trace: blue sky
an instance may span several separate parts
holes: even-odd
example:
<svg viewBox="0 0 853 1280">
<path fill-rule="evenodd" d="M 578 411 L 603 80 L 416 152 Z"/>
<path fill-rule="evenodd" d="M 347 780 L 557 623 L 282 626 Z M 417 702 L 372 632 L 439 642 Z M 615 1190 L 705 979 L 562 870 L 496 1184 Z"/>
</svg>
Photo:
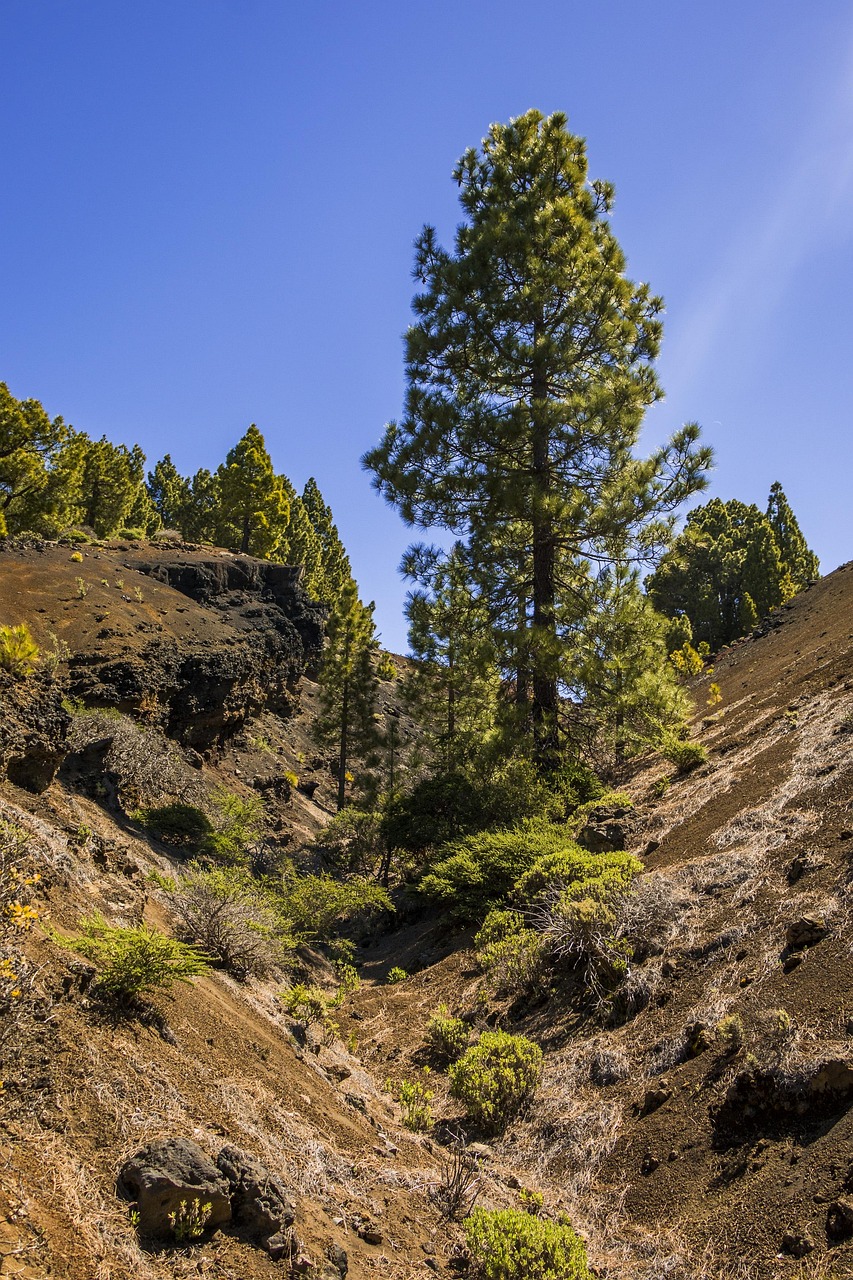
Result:
<svg viewBox="0 0 853 1280">
<path fill-rule="evenodd" d="M 668 398 L 649 415 L 644 441 L 650 446 L 692 418 L 718 453 L 711 493 L 764 504 L 772 480 L 780 479 L 825 572 L 853 556 L 851 414 L 853 387 L 853 3 L 743 0 L 517 4 L 502 0 L 431 1 L 148 0 L 140 6 L 101 0 L 0 0 L 2 184 L 0 188 L 0 379 L 90 433 L 142 444 L 151 463 L 168 450 L 183 471 L 215 466 L 252 421 L 262 429 L 275 462 L 300 487 L 312 473 L 332 506 L 365 597 L 375 599 L 384 643 L 405 647 L 398 560 L 411 535 L 374 493 L 357 460 L 402 408 L 402 334 L 409 320 L 413 240 L 428 220 L 448 242 L 459 215 L 452 165 L 494 122 L 531 108 L 566 111 L 571 129 L 587 138 L 591 173 L 616 183 L 615 228 L 634 278 L 647 280 L 668 305 L 660 374 Z"/>
</svg>

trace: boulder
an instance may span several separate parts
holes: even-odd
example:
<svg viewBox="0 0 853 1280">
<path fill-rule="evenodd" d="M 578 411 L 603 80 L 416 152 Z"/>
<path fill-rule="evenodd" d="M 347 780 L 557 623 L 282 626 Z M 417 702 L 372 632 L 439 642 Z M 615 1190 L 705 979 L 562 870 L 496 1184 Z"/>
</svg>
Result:
<svg viewBox="0 0 853 1280">
<path fill-rule="evenodd" d="M 215 1227 L 230 1222 L 232 1215 L 229 1186 L 213 1162 L 195 1142 L 182 1138 L 171 1138 L 152 1142 L 129 1158 L 121 1168 L 117 1182 L 118 1194 L 137 1203 L 140 1235 L 167 1236 L 173 1232 L 168 1216 L 178 1213 L 182 1202 L 188 1205 L 195 1201 L 210 1206 L 206 1220 L 207 1227 Z"/>
<path fill-rule="evenodd" d="M 267 1168 L 263 1163 L 239 1148 L 229 1145 L 220 1151 L 216 1161 L 217 1169 L 227 1181 L 231 1192 L 231 1207 L 234 1221 L 249 1238 L 268 1248 L 270 1252 L 277 1251 L 281 1242 L 285 1239 L 295 1217 L 295 1208 L 285 1187 Z"/>
<path fill-rule="evenodd" d="M 805 915 L 787 925 L 786 934 L 786 944 L 792 950 L 797 950 L 814 945 L 826 937 L 829 931 L 824 919 L 816 916 Z"/>
<path fill-rule="evenodd" d="M 834 1240 L 848 1239 L 853 1233 L 853 1200 L 843 1197 L 830 1204 L 827 1213 L 826 1227 L 827 1235 Z"/>
</svg>

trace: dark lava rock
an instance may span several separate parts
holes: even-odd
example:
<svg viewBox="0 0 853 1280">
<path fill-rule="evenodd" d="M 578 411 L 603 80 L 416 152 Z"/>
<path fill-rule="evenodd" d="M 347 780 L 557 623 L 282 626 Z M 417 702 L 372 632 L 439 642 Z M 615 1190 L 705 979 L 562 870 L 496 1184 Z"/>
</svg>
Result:
<svg viewBox="0 0 853 1280">
<path fill-rule="evenodd" d="M 295 1208 L 284 1185 L 258 1160 L 239 1148 L 228 1145 L 220 1151 L 216 1163 L 219 1172 L 226 1178 L 231 1189 L 231 1207 L 234 1221 L 250 1238 L 262 1244 L 273 1252 L 289 1237 L 286 1230 L 292 1226 L 295 1216 Z"/>
<path fill-rule="evenodd" d="M 0 669 L 0 775 L 5 775 L 15 785 L 36 793 L 44 791 L 51 783 L 67 752 L 66 740 L 71 718 L 62 705 L 64 686 L 45 672 L 36 672 L 26 679 L 17 679 Z"/>
<path fill-rule="evenodd" d="M 232 1215 L 228 1184 L 212 1161 L 196 1143 L 183 1137 L 154 1141 L 133 1155 L 121 1168 L 117 1182 L 118 1193 L 125 1198 L 136 1202 L 139 1215 L 139 1230 L 142 1235 L 167 1236 L 173 1233 L 168 1216 L 179 1212 L 181 1203 L 199 1202 L 210 1207 L 207 1217 L 207 1227 L 214 1227 L 230 1222 Z"/>
<path fill-rule="evenodd" d="M 823 917 L 805 915 L 788 925 L 786 932 L 786 942 L 788 947 L 793 950 L 797 950 L 814 945 L 826 937 L 829 931 Z"/>
<path fill-rule="evenodd" d="M 846 1198 L 840 1198 L 829 1206 L 827 1213 L 826 1226 L 827 1235 L 834 1240 L 848 1239 L 853 1233 L 853 1200 Z"/>
<path fill-rule="evenodd" d="M 782 1252 L 794 1258 L 803 1258 L 815 1248 L 814 1242 L 807 1233 L 788 1232 L 782 1237 L 781 1248 Z"/>
</svg>

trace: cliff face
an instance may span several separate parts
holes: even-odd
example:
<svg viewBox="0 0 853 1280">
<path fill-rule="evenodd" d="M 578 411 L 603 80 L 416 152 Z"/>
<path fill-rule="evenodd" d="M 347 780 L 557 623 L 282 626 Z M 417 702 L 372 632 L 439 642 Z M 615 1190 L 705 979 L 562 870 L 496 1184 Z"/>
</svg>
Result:
<svg viewBox="0 0 853 1280">
<path fill-rule="evenodd" d="M 183 743 L 204 751 L 231 738 L 250 719 L 268 710 L 286 718 L 294 712 L 299 679 L 321 651 L 325 611 L 301 590 L 298 569 L 219 552 L 169 549 L 163 554 L 152 544 L 139 551 L 120 544 L 78 549 L 38 543 L 32 547 L 9 546 L 0 553 L 0 614 L 11 622 L 27 621 L 42 649 L 58 646 L 67 656 L 67 692 L 71 699 L 143 717 Z"/>
</svg>

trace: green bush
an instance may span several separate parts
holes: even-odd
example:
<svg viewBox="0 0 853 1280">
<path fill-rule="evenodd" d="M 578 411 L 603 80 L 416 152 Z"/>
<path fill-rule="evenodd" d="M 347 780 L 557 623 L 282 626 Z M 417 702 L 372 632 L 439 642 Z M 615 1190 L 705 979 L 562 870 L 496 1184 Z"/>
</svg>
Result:
<svg viewBox="0 0 853 1280">
<path fill-rule="evenodd" d="M 290 874 L 284 881 L 277 897 L 277 907 L 282 917 L 290 922 L 294 931 L 306 939 L 325 940 L 331 937 L 340 926 L 359 917 L 367 917 L 382 911 L 393 912 L 394 908 L 387 891 L 374 882 L 359 879 L 335 880 L 327 876 L 297 876 Z"/>
<path fill-rule="evenodd" d="M 660 747 L 661 754 L 671 763 L 675 765 L 679 773 L 684 774 L 704 763 L 707 759 L 707 750 L 702 744 L 673 737 L 668 737 L 663 740 Z"/>
<path fill-rule="evenodd" d="M 319 851 L 327 862 L 340 870 L 363 873 L 369 873 L 377 868 L 385 849 L 382 831 L 383 818 L 380 812 L 360 810 L 354 807 L 346 807 L 333 817 L 314 840 L 314 848 Z"/>
<path fill-rule="evenodd" d="M 426 778 L 417 783 L 410 793 L 395 798 L 388 804 L 382 822 L 382 833 L 388 847 L 418 854 L 485 826 L 487 817 L 482 793 L 467 776 L 459 772 L 450 772 Z"/>
<path fill-rule="evenodd" d="M 609 853 L 594 854 L 569 842 L 565 848 L 549 853 L 538 859 L 516 883 L 514 895 L 521 903 L 532 904 L 543 895 L 569 890 L 600 901 L 608 901 L 627 890 L 635 876 L 643 870 L 643 864 L 634 856 L 621 851 Z"/>
<path fill-rule="evenodd" d="M 421 1082 L 404 1080 L 397 1082 L 388 1079 L 385 1083 L 386 1089 L 393 1094 L 401 1107 L 403 1126 L 415 1132 L 424 1132 L 432 1127 L 433 1120 L 431 1108 L 433 1093 Z"/>
<path fill-rule="evenodd" d="M 26 679 L 34 671 L 39 661 L 39 650 L 26 623 L 13 626 L 0 626 L 0 667 L 16 678 Z"/>
<path fill-rule="evenodd" d="M 329 1002 L 319 987 L 296 983 L 283 993 L 282 998 L 285 1010 L 292 1019 L 307 1028 L 315 1024 L 325 1024 L 328 1017 Z"/>
<path fill-rule="evenodd" d="M 204 840 L 202 851 L 225 862 L 233 864 L 245 864 L 248 860 L 250 848 L 259 840 L 262 817 L 262 803 L 259 797 L 243 797 L 223 789 L 216 792 L 213 799 L 217 812 L 217 821 Z"/>
<path fill-rule="evenodd" d="M 406 970 L 398 966 L 394 966 L 389 971 L 386 978 L 387 985 L 395 985 L 406 980 L 409 976 Z"/>
<path fill-rule="evenodd" d="M 426 1029 L 426 1038 L 429 1049 L 440 1063 L 448 1063 L 456 1061 L 467 1049 L 470 1035 L 470 1029 L 467 1023 L 460 1018 L 451 1015 L 446 1005 L 442 1003 L 431 1017 Z"/>
<path fill-rule="evenodd" d="M 532 820 L 517 827 L 500 831 L 478 833 L 444 846 L 438 859 L 420 882 L 419 888 L 422 893 L 446 906 L 456 918 L 463 920 L 482 918 L 489 910 L 509 897 L 517 880 L 541 857 L 564 847 L 569 839 L 564 825 Z"/>
<path fill-rule="evenodd" d="M 481 951 L 489 945 L 500 942 L 508 937 L 521 932 L 526 928 L 524 915 L 519 910 L 494 908 L 487 915 L 480 929 L 474 937 L 474 947 L 477 952 Z"/>
<path fill-rule="evenodd" d="M 483 1280 L 590 1280 L 585 1243 L 579 1238 L 565 1219 L 556 1222 L 534 1216 L 522 1209 L 490 1210 L 475 1208 L 464 1224 L 467 1245 Z"/>
<path fill-rule="evenodd" d="M 146 535 L 145 530 L 140 527 L 122 527 L 114 533 L 114 538 L 131 541 L 139 541 L 145 539 Z"/>
<path fill-rule="evenodd" d="M 497 991 L 519 994 L 537 985 L 542 978 L 547 962 L 548 948 L 540 933 L 533 929 L 525 927 L 498 940 L 489 943 L 477 951 L 477 961 L 483 971 L 489 975 Z"/>
<path fill-rule="evenodd" d="M 495 1031 L 482 1033 L 479 1042 L 470 1048 L 451 1068 L 449 1073 L 451 1094 L 463 1102 L 473 1120 L 487 1128 L 496 1129 L 503 1127 L 528 1100 L 536 1089 L 541 1073 L 543 1058 L 542 1050 L 524 1036 Z"/>
<path fill-rule="evenodd" d="M 117 1003 L 126 1002 L 132 1003 L 159 991 L 168 990 L 175 981 L 186 981 L 205 972 L 209 967 L 206 958 L 195 949 L 167 936 L 158 930 L 144 925 L 128 928 L 109 926 L 99 914 L 80 920 L 81 935 L 74 938 L 56 938 L 65 946 L 92 961 L 99 970 L 97 989 L 100 994 Z"/>
<path fill-rule="evenodd" d="M 213 831 L 212 824 L 204 812 L 195 806 L 179 802 L 175 802 L 163 806 L 139 810 L 135 816 L 151 834 L 165 843 L 181 848 L 197 848 L 204 843 Z"/>
</svg>

